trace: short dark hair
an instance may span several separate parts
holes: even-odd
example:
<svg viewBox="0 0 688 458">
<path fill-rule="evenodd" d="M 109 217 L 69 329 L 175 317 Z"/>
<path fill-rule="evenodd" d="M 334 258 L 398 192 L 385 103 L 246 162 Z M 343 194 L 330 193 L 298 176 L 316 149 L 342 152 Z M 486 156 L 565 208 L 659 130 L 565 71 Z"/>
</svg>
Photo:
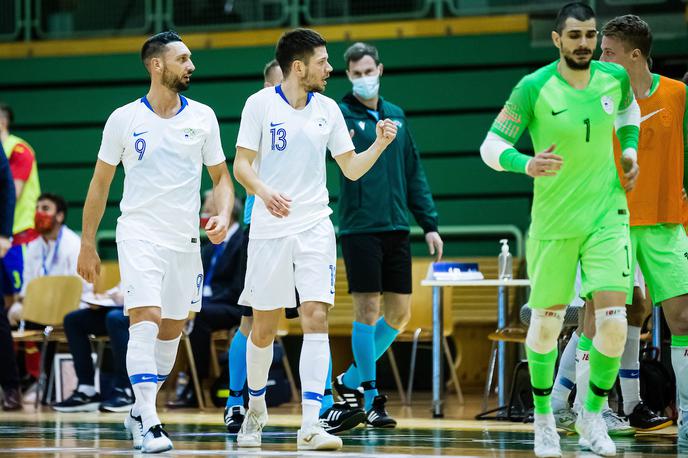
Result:
<svg viewBox="0 0 688 458">
<path fill-rule="evenodd" d="M 68 210 L 67 204 L 65 200 L 62 196 L 52 193 L 44 192 L 38 197 L 37 201 L 45 200 L 49 200 L 55 204 L 57 213 L 63 213 L 65 222 L 67 217 L 67 208 Z"/>
<path fill-rule="evenodd" d="M 146 40 L 141 49 L 141 59 L 146 67 L 151 58 L 160 56 L 165 50 L 167 44 L 174 42 L 182 42 L 180 35 L 174 31 L 164 31 L 152 36 Z"/>
<path fill-rule="evenodd" d="M 651 54 L 653 37 L 649 25 L 639 17 L 635 15 L 628 14 L 622 16 L 616 17 L 605 24 L 602 30 L 603 35 L 617 39 L 623 43 L 625 48 L 639 49 L 645 58 L 649 58 Z"/>
<path fill-rule="evenodd" d="M 351 61 L 352 62 L 357 62 L 361 59 L 366 56 L 370 56 L 374 60 L 376 65 L 380 65 L 380 60 L 378 51 L 376 47 L 372 45 L 366 43 L 360 42 L 356 42 L 347 49 L 344 54 L 344 59 L 347 69 Z"/>
<path fill-rule="evenodd" d="M 595 14 L 592 8 L 587 4 L 580 2 L 575 2 L 564 5 L 558 12 L 555 22 L 555 30 L 559 35 L 563 31 L 567 18 L 573 18 L 580 21 L 586 21 L 590 19 L 595 18 Z"/>
<path fill-rule="evenodd" d="M 276 59 L 273 59 L 267 63 L 264 68 L 263 72 L 264 80 L 267 80 L 269 74 L 272 69 L 279 66 L 279 64 Z"/>
<path fill-rule="evenodd" d="M 14 115 L 13 111 L 10 106 L 5 103 L 0 102 L 0 110 L 8 120 L 8 127 L 11 126 L 14 120 Z"/>
<path fill-rule="evenodd" d="M 309 58 L 313 55 L 315 48 L 327 45 L 326 40 L 317 32 L 310 29 L 299 28 L 285 32 L 279 40 L 276 48 L 275 57 L 286 79 L 291 69 L 291 64 L 296 60 L 300 60 L 307 63 Z"/>
</svg>

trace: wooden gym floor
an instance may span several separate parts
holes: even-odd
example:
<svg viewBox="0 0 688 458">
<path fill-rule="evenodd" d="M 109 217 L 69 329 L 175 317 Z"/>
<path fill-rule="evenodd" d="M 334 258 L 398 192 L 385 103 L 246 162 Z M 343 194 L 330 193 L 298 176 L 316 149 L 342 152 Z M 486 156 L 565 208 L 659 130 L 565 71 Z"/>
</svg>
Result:
<svg viewBox="0 0 688 458">
<path fill-rule="evenodd" d="M 264 433 L 262 450 L 238 450 L 233 437 L 226 433 L 222 425 L 222 409 L 209 409 L 202 413 L 196 409 L 174 410 L 161 410 L 160 415 L 175 445 L 175 449 L 162 456 L 228 456 L 232 457 L 321 456 L 388 458 L 445 456 L 478 457 L 532 457 L 532 434 L 530 425 L 506 422 L 472 420 L 480 407 L 479 395 L 466 395 L 466 405 L 460 406 L 450 394 L 447 405 L 445 419 L 431 419 L 429 395 L 420 393 L 410 408 L 391 401 L 388 410 L 399 420 L 399 427 L 391 430 L 370 430 L 360 427 L 343 435 L 344 449 L 339 452 L 297 452 L 295 444 L 296 429 L 299 424 L 299 406 L 292 404 L 270 409 L 270 422 Z M 133 450 L 121 424 L 123 414 L 109 413 L 81 413 L 61 414 L 44 407 L 36 413 L 30 405 L 22 412 L 0 412 L 0 456 L 39 457 L 79 457 L 142 456 Z M 626 438 L 617 440 L 618 457 L 688 456 L 688 450 L 677 451 L 675 426 L 655 433 L 638 434 L 635 438 Z M 562 435 L 562 445 L 565 457 L 595 456 L 578 450 L 576 435 Z"/>
</svg>

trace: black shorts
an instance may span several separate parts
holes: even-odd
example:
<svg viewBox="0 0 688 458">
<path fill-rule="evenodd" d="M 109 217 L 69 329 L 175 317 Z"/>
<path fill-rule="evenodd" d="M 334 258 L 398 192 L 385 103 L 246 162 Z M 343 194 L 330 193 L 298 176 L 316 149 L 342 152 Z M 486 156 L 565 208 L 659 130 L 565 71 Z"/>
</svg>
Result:
<svg viewBox="0 0 688 458">
<path fill-rule="evenodd" d="M 358 293 L 387 292 L 402 294 L 412 294 L 412 263 L 409 233 L 405 231 L 392 231 L 388 232 L 344 235 L 340 237 L 342 249 L 350 292 Z"/>
<path fill-rule="evenodd" d="M 244 228 L 245 234 L 243 245 L 241 249 L 241 258 L 240 275 L 245 279 L 247 268 L 248 250 L 250 225 L 247 225 L 245 229 Z M 300 305 L 298 294 L 296 291 L 296 302 L 297 306 L 294 308 L 285 308 L 285 315 L 287 319 L 298 318 L 298 308 Z M 242 316 L 253 317 L 253 308 L 249 306 L 238 305 L 242 310 Z"/>
</svg>

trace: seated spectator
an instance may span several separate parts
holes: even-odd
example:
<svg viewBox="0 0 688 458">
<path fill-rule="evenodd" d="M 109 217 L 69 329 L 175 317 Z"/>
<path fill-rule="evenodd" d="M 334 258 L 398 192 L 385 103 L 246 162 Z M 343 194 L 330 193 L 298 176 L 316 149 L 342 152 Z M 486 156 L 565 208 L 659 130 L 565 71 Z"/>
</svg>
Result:
<svg viewBox="0 0 688 458">
<path fill-rule="evenodd" d="M 78 381 L 78 386 L 69 398 L 52 406 L 56 410 L 62 412 L 79 412 L 100 410 L 104 412 L 127 412 L 135 402 L 126 369 L 126 356 L 128 337 L 129 319 L 123 313 L 124 298 L 118 286 L 103 294 L 99 294 L 84 298 L 90 307 L 74 311 L 65 316 L 64 326 Z M 111 396 L 107 399 L 102 399 L 95 386 L 95 370 L 91 354 L 91 344 L 88 335 L 109 336 L 114 361 L 114 388 Z"/>
<path fill-rule="evenodd" d="M 22 307 L 21 302 L 26 293 L 27 285 L 35 278 L 46 276 L 77 275 L 77 261 L 80 248 L 80 237 L 73 231 L 66 226 L 67 205 L 64 199 L 60 196 L 48 193 L 44 193 L 39 196 L 36 207 L 35 222 L 35 229 L 41 235 L 27 244 L 24 259 L 23 275 L 24 279 L 19 300 L 12 305 L 8 313 L 8 317 L 11 323 L 16 325 L 21 319 L 22 313 Z M 84 282 L 84 293 L 91 293 L 94 285 Z M 27 327 L 35 327 L 27 323 Z"/>
<path fill-rule="evenodd" d="M 203 288 L 202 310 L 195 315 L 192 331 L 189 336 L 200 383 L 208 377 L 210 360 L 210 338 L 213 331 L 232 328 L 239 325 L 241 319 L 242 311 L 237 302 L 243 288 L 243 277 L 240 273 L 242 248 L 245 235 L 238 225 L 242 211 L 241 202 L 236 198 L 229 224 L 229 228 L 225 241 L 218 245 L 207 244 L 202 250 L 202 261 L 205 274 Z M 197 405 L 192 382 L 189 382 L 178 400 L 169 402 L 168 407 L 183 407 Z M 212 193 L 208 192 L 205 197 L 201 219 L 202 228 L 209 217 L 216 214 Z"/>
</svg>

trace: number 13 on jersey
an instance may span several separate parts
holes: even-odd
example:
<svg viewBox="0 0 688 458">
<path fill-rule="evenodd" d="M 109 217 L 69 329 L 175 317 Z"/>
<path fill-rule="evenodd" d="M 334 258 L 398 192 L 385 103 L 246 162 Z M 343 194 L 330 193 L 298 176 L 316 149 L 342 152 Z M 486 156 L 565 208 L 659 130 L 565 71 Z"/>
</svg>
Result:
<svg viewBox="0 0 688 458">
<path fill-rule="evenodd" d="M 286 130 L 283 128 L 271 128 L 270 130 L 272 142 L 271 145 L 271 150 L 273 151 L 277 150 L 278 151 L 282 151 L 286 148 L 287 144 L 286 135 Z"/>
</svg>

